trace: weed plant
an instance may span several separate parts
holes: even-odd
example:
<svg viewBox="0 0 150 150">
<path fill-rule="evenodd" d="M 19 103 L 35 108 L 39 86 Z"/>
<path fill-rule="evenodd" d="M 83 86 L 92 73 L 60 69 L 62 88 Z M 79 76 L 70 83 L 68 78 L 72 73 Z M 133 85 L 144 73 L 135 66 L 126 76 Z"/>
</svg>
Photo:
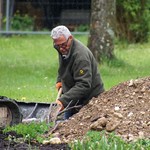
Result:
<svg viewBox="0 0 150 150">
<path fill-rule="evenodd" d="M 9 133 L 7 132 L 13 131 L 17 133 L 18 135 L 22 136 L 22 140 L 25 142 L 29 142 L 29 144 L 32 140 L 39 141 L 37 142 L 42 143 L 45 138 L 42 135 L 50 130 L 48 129 L 53 126 L 52 124 L 48 124 L 44 122 L 38 123 L 32 122 L 28 124 L 21 124 L 21 123 L 17 125 L 13 126 L 8 126 L 2 131 L 5 133 Z M 11 140 L 14 138 L 10 136 L 8 137 L 10 141 Z"/>
<path fill-rule="evenodd" d="M 73 143 L 70 144 L 70 146 L 72 149 L 73 150 L 149 150 L 150 148 L 150 140 L 139 139 L 139 140 L 131 142 L 127 142 L 123 140 L 119 137 L 114 134 L 115 133 L 107 134 L 106 136 L 105 132 L 101 132 L 91 131 L 89 132 L 88 132 L 84 139 L 81 141 L 77 141 Z"/>
</svg>

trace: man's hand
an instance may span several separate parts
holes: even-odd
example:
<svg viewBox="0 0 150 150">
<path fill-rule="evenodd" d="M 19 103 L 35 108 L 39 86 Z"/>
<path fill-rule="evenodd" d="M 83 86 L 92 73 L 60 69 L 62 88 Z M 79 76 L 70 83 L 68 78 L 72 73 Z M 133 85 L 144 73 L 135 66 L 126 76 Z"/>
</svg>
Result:
<svg viewBox="0 0 150 150">
<path fill-rule="evenodd" d="M 62 86 L 62 82 L 57 82 L 56 85 L 56 89 L 59 90 Z"/>
</svg>

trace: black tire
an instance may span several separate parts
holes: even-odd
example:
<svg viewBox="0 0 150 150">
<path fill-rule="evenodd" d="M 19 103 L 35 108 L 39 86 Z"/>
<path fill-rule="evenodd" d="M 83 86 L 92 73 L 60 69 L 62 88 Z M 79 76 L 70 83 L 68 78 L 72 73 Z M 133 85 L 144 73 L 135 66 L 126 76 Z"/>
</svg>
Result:
<svg viewBox="0 0 150 150">
<path fill-rule="evenodd" d="M 12 119 L 10 123 L 10 126 L 15 125 L 22 122 L 22 117 L 23 117 L 21 113 L 21 111 L 18 105 L 15 100 L 8 98 L 4 96 L 0 96 L 0 107 L 4 107 L 3 106 L 8 108 L 10 110 L 12 117 Z"/>
</svg>

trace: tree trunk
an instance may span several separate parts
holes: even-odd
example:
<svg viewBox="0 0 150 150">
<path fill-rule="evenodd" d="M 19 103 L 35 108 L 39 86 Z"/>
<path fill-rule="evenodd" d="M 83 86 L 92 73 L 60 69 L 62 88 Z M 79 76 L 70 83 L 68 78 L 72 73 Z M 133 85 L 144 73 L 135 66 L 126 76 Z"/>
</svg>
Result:
<svg viewBox="0 0 150 150">
<path fill-rule="evenodd" d="M 114 35 L 115 23 L 115 4 L 116 6 L 115 0 L 92 0 L 91 5 L 91 12 L 90 31 L 90 35 L 88 41 L 88 46 L 92 52 L 96 59 L 99 63 L 102 63 L 103 59 L 108 58 L 106 59 L 110 59 L 114 58 L 113 49 L 114 51 L 113 39 Z"/>
</svg>

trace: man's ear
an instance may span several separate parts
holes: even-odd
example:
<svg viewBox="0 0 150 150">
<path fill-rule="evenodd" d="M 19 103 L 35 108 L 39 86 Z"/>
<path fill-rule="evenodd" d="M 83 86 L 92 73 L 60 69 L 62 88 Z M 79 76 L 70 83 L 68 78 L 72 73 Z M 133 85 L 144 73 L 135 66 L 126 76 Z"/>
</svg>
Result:
<svg viewBox="0 0 150 150">
<path fill-rule="evenodd" d="M 73 37 L 72 34 L 70 37 L 69 35 L 69 39 L 71 39 L 72 41 Z"/>
<path fill-rule="evenodd" d="M 72 34 L 71 36 L 69 36 L 68 40 L 69 38 L 69 41 L 67 45 L 67 49 L 69 49 L 71 45 L 73 38 Z"/>
</svg>

